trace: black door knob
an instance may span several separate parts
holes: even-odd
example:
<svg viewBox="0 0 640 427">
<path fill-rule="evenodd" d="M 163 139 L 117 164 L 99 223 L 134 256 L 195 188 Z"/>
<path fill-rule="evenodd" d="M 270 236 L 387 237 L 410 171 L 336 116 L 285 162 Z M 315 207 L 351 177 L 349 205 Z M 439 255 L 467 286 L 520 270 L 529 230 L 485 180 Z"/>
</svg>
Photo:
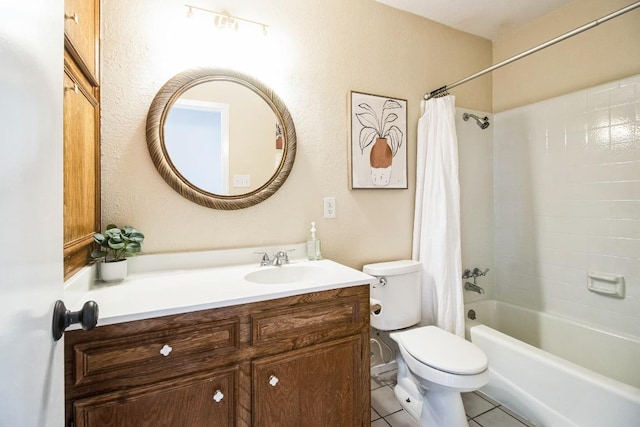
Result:
<svg viewBox="0 0 640 427">
<path fill-rule="evenodd" d="M 80 311 L 72 312 L 67 309 L 63 301 L 59 300 L 55 302 L 52 326 L 52 331 L 54 340 L 57 341 L 61 338 L 66 328 L 71 325 L 77 323 L 81 324 L 83 330 L 92 330 L 96 325 L 98 320 L 99 310 L 97 303 L 94 301 L 89 301 L 85 303 Z"/>
</svg>

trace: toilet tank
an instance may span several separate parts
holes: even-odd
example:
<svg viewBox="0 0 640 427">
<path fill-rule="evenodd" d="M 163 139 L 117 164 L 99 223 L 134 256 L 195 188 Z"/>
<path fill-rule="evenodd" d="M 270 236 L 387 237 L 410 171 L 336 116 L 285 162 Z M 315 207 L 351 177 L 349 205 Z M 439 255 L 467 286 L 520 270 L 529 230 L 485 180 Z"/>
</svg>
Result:
<svg viewBox="0 0 640 427">
<path fill-rule="evenodd" d="M 370 295 L 372 299 L 379 300 L 382 306 L 380 313 L 371 315 L 371 327 L 384 331 L 402 329 L 417 324 L 421 319 L 421 288 L 422 267 L 419 261 L 407 260 L 394 261 L 363 265 L 363 272 L 375 277 L 379 280 L 371 286 Z"/>
</svg>

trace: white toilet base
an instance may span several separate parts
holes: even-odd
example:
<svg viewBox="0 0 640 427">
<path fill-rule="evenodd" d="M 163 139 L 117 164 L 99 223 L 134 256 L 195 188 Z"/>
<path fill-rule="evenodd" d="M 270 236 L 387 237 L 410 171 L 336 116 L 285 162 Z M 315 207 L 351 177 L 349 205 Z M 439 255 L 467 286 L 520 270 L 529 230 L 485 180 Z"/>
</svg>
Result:
<svg viewBox="0 0 640 427">
<path fill-rule="evenodd" d="M 419 421 L 422 408 L 422 398 L 421 396 L 417 398 L 409 393 L 402 387 L 396 385 L 394 388 L 394 393 L 396 398 L 399 402 L 403 408 L 408 413 L 417 421 Z"/>
<path fill-rule="evenodd" d="M 434 391 L 426 390 L 423 395 L 416 397 L 415 390 L 406 390 L 400 383 L 394 387 L 394 393 L 401 405 L 421 426 L 428 427 L 468 427 L 468 423 L 464 409 L 460 392 L 442 390 Z"/>
</svg>

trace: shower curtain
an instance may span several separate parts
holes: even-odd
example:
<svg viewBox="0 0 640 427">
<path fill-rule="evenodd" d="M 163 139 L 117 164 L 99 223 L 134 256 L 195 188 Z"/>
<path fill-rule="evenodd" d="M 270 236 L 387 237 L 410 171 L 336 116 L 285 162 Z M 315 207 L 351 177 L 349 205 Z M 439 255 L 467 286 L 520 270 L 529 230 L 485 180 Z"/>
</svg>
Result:
<svg viewBox="0 0 640 427">
<path fill-rule="evenodd" d="M 432 324 L 464 338 L 460 225 L 460 194 L 458 174 L 458 150 L 455 126 L 455 97 L 451 95 L 439 98 L 434 98 L 426 102 L 424 113 L 418 122 L 417 143 L 417 175 L 412 258 L 421 262 L 423 268 L 422 305 L 422 324 Z"/>
</svg>

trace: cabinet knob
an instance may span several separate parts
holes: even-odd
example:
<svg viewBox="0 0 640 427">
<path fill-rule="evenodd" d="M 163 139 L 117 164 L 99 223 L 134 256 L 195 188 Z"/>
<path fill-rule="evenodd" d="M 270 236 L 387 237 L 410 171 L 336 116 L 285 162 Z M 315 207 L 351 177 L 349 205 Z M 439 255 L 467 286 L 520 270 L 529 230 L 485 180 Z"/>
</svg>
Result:
<svg viewBox="0 0 640 427">
<path fill-rule="evenodd" d="M 160 351 L 161 354 L 166 357 L 171 353 L 173 349 L 172 347 L 168 345 L 164 345 Z"/>
<path fill-rule="evenodd" d="M 269 378 L 269 384 L 274 387 L 278 384 L 279 380 L 275 375 L 271 375 Z"/>
<path fill-rule="evenodd" d="M 73 86 L 65 86 L 64 90 L 67 91 L 72 91 L 76 94 L 80 93 L 79 92 L 79 89 L 77 84 L 75 82 Z"/>
<path fill-rule="evenodd" d="M 75 24 L 78 24 L 79 20 L 78 15 L 75 11 L 73 14 L 74 15 L 65 14 L 64 16 L 66 20 L 70 20 L 74 21 Z"/>
<path fill-rule="evenodd" d="M 213 396 L 213 400 L 218 403 L 223 400 L 224 396 L 224 395 L 220 390 L 216 390 L 216 391 Z"/>
</svg>

